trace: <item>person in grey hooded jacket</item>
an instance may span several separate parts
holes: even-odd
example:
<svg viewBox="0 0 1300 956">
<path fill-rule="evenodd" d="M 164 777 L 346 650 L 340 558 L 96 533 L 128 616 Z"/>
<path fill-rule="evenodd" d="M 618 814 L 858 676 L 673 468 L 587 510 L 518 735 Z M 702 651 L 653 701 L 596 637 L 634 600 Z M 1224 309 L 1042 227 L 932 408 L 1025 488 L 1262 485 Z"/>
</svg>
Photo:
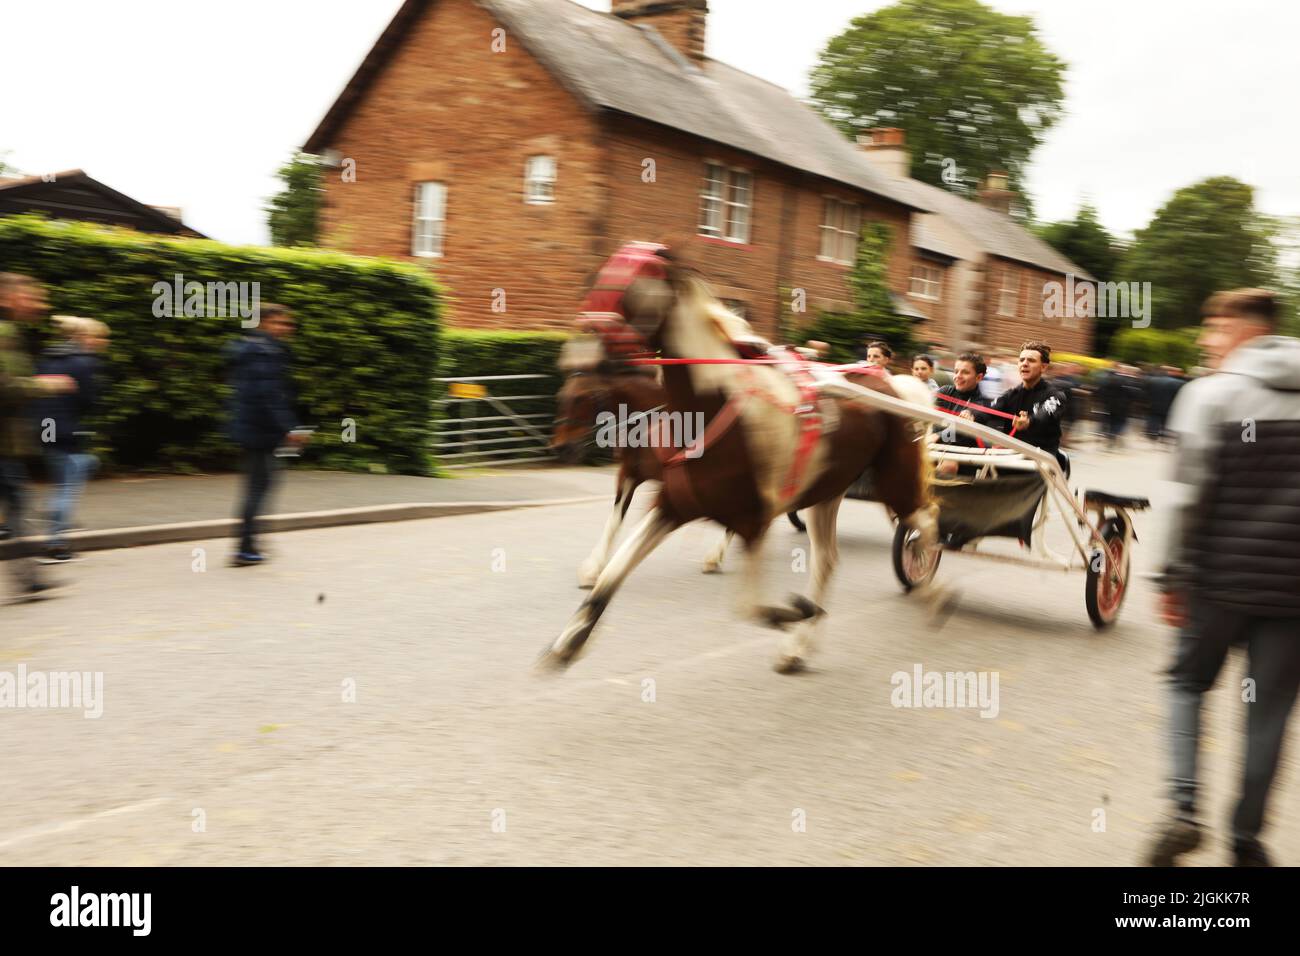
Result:
<svg viewBox="0 0 1300 956">
<path fill-rule="evenodd" d="M 1231 825 L 1235 865 L 1270 865 L 1259 838 L 1291 711 L 1300 690 L 1300 340 L 1276 335 L 1278 303 L 1268 290 L 1246 289 L 1216 294 L 1206 302 L 1200 344 L 1214 373 L 1182 388 L 1171 410 L 1170 429 L 1177 443 L 1173 475 L 1177 492 L 1161 584 L 1161 613 L 1166 622 L 1179 628 L 1174 662 L 1169 671 L 1171 696 L 1170 732 L 1172 817 L 1163 824 L 1146 858 L 1150 865 L 1169 865 L 1201 843 L 1202 831 L 1197 815 L 1200 715 L 1204 693 L 1212 687 L 1233 643 L 1247 646 L 1249 674 L 1238 695 L 1246 708 L 1246 750 L 1241 791 Z"/>
</svg>

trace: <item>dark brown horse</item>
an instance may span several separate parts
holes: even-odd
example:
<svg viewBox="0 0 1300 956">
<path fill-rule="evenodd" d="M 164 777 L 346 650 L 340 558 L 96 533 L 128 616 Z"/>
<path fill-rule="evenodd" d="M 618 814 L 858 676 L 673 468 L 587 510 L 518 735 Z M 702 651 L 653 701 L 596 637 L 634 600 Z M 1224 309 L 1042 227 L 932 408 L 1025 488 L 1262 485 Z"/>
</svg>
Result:
<svg viewBox="0 0 1300 956">
<path fill-rule="evenodd" d="M 678 456 L 664 468 L 664 482 L 655 505 L 598 576 L 591 594 L 543 654 L 543 663 L 566 665 L 582 651 L 617 589 L 636 566 L 679 526 L 701 518 L 710 518 L 741 537 L 745 547 L 749 603 L 759 619 L 776 626 L 797 625 L 783 640 L 776 667 L 785 673 L 801 668 L 810 652 L 838 556 L 835 531 L 838 510 L 846 489 L 870 466 L 878 497 L 931 544 L 937 536 L 936 510 L 927 495 L 922 449 L 914 423 L 860 401 L 843 379 L 825 375 L 816 383 L 812 406 L 787 374 L 771 365 L 740 365 L 730 325 L 736 321 L 694 273 L 670 262 L 630 282 L 619 303 L 620 312 L 654 350 L 667 358 L 684 358 L 718 364 L 669 365 L 662 371 L 669 412 L 701 416 L 708 423 L 699 457 Z M 813 563 L 812 598 L 796 597 L 790 607 L 759 604 L 762 547 L 769 524 L 783 513 L 811 508 L 809 525 Z M 810 412 L 821 416 L 808 456 L 799 452 Z M 872 378 L 860 385 L 898 398 L 898 385 Z"/>
</svg>

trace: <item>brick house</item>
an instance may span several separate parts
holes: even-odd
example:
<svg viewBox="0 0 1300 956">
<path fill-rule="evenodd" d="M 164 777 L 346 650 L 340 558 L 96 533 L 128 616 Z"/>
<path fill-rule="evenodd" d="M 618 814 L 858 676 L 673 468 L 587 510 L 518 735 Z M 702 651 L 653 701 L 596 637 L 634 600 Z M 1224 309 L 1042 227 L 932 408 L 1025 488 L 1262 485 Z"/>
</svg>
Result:
<svg viewBox="0 0 1300 956">
<path fill-rule="evenodd" d="M 927 316 L 920 324 L 920 337 L 950 349 L 975 346 L 985 350 L 1016 347 L 1027 339 L 1042 339 L 1061 351 L 1088 354 L 1093 340 L 1093 318 L 1089 316 L 1047 317 L 1044 307 L 1048 282 L 1066 283 L 1066 276 L 1091 281 L 1093 277 L 1009 216 L 1011 197 L 1004 174 L 991 174 L 975 202 L 909 177 L 910 159 L 901 129 L 879 128 L 862 140 L 865 156 L 878 172 L 913 190 L 918 203 L 926 204 L 932 211 L 917 214 L 912 224 L 913 272 L 908 296 Z"/>
<path fill-rule="evenodd" d="M 567 0 L 406 0 L 304 147 L 337 167 L 327 177 L 321 229 L 325 243 L 347 251 L 428 263 L 450 289 L 456 325 L 512 328 L 569 327 L 591 277 L 607 255 L 628 239 L 690 241 L 689 258 L 709 276 L 721 296 L 768 336 L 851 301 L 847 280 L 860 224 L 868 218 L 888 224 L 893 235 L 887 275 L 901 312 L 924 318 L 906 296 L 912 281 L 911 216 L 930 207 L 913 188 L 877 171 L 835 128 L 785 90 L 704 56 L 707 0 L 612 0 L 612 13 L 596 12 Z M 792 315 L 800 298 L 807 314 Z"/>
</svg>

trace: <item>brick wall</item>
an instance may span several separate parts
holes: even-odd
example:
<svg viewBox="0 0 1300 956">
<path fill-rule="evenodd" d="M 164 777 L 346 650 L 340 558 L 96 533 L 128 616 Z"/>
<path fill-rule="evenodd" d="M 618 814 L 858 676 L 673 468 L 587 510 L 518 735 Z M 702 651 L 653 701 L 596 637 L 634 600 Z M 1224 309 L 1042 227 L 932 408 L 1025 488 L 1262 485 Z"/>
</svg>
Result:
<svg viewBox="0 0 1300 956">
<path fill-rule="evenodd" d="M 507 35 L 505 52 L 492 52 L 494 20 L 475 4 L 437 3 L 413 25 L 408 36 L 329 145 L 356 162 L 356 182 L 342 182 L 337 170 L 327 177 L 323 230 L 326 243 L 353 253 L 401 258 L 429 267 L 451 290 L 453 324 L 486 327 L 571 327 L 601 224 L 603 185 L 595 122 L 554 80 L 514 37 Z M 445 257 L 428 259 L 411 257 L 414 184 L 421 180 L 442 180 L 448 185 Z M 540 152 L 557 157 L 556 203 L 548 206 L 526 205 L 522 199 L 526 157 Z M 491 310 L 495 289 L 505 290 L 506 313 Z"/>
<path fill-rule="evenodd" d="M 983 343 L 986 347 L 1016 349 L 1024 341 L 1034 339 L 1045 341 L 1056 351 L 1088 354 L 1092 339 L 1092 320 L 1088 318 L 1050 318 L 1043 316 L 1044 283 L 1051 281 L 1064 283 L 1065 275 L 992 256 L 986 259 L 984 276 Z M 1014 316 L 1002 315 L 999 308 L 1004 275 L 1012 277 L 1017 292 Z"/>
</svg>

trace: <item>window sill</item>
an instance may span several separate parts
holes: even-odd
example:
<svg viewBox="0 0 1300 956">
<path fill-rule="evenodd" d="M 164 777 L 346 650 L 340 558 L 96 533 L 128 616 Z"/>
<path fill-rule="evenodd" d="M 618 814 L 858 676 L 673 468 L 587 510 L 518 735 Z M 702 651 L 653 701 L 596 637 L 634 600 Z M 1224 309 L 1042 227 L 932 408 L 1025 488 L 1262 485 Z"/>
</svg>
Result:
<svg viewBox="0 0 1300 956">
<path fill-rule="evenodd" d="M 748 242 L 742 242 L 737 240 L 715 237 L 701 234 L 697 234 L 696 238 L 706 243 L 725 246 L 738 249 L 749 250 L 753 248 L 752 244 Z"/>
<path fill-rule="evenodd" d="M 844 269 L 851 269 L 855 265 L 851 262 L 848 262 L 818 255 L 815 259 L 821 263 L 838 267 Z"/>
</svg>

